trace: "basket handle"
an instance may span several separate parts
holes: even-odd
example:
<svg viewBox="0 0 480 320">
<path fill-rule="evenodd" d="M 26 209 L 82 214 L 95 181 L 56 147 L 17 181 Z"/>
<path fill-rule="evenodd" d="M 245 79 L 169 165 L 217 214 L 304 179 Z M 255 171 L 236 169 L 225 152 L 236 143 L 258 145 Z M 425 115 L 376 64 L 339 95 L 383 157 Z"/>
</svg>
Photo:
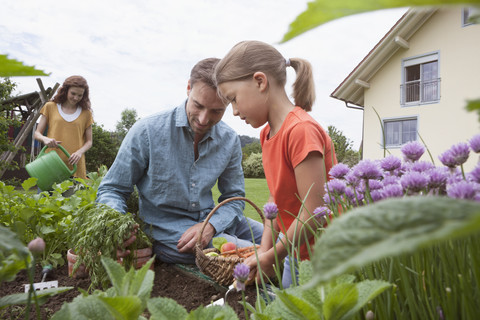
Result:
<svg viewBox="0 0 480 320">
<path fill-rule="evenodd" d="M 211 210 L 211 211 L 207 216 L 203 223 L 202 227 L 198 233 L 197 234 L 197 247 L 201 248 L 201 238 L 205 228 L 212 215 L 223 205 L 229 202 L 237 200 L 243 200 L 249 203 L 257 212 L 261 218 L 263 223 L 265 220 L 264 215 L 257 205 L 250 200 L 244 197 L 233 197 L 225 200 L 221 202 Z"/>
</svg>

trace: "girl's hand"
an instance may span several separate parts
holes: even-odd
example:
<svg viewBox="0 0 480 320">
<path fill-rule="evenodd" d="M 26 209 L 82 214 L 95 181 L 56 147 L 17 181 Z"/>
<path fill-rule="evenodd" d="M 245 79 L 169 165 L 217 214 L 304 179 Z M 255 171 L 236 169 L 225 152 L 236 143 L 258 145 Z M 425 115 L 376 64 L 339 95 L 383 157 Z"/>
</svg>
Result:
<svg viewBox="0 0 480 320">
<path fill-rule="evenodd" d="M 69 163 L 72 165 L 77 164 L 80 160 L 83 154 L 82 152 L 78 151 L 77 151 L 72 154 L 71 155 L 69 159 Z"/>
<path fill-rule="evenodd" d="M 275 261 L 274 257 L 270 252 L 274 250 L 267 251 L 263 251 L 259 250 L 258 255 L 258 262 L 255 255 L 249 257 L 243 262 L 250 267 L 250 271 L 249 280 L 255 278 L 258 283 L 260 283 L 262 277 L 271 277 L 275 276 L 274 261 Z"/>
</svg>

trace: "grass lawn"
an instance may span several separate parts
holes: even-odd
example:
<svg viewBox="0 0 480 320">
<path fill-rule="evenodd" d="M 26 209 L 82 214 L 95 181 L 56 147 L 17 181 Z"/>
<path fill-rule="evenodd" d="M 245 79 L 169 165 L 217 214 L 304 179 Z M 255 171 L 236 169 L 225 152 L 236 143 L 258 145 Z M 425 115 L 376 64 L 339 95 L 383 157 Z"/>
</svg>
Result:
<svg viewBox="0 0 480 320">
<path fill-rule="evenodd" d="M 268 200 L 269 193 L 267 184 L 266 179 L 245 178 L 245 182 L 246 198 L 250 200 L 254 203 L 262 210 L 263 206 Z M 260 217 L 257 212 L 249 203 L 245 203 L 245 209 L 244 213 L 246 216 L 258 221 L 261 221 Z M 217 200 L 220 194 L 216 185 L 212 190 L 213 198 L 216 204 L 218 203 Z"/>
</svg>

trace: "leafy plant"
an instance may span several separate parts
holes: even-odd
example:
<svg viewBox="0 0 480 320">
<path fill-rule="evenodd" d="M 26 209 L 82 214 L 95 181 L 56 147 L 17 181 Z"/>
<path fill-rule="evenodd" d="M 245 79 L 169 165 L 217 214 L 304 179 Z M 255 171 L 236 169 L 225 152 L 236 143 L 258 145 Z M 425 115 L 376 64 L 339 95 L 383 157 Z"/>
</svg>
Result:
<svg viewBox="0 0 480 320">
<path fill-rule="evenodd" d="M 7 228 L 0 226 L 0 283 L 4 281 L 10 281 L 14 280 L 18 272 L 24 269 L 28 269 L 29 272 L 35 268 L 35 261 L 27 248 L 18 238 L 17 235 Z M 36 292 L 33 289 L 26 293 L 22 293 L 5 296 L 0 298 L 0 310 L 8 306 L 12 305 L 27 304 L 27 314 L 33 297 L 33 301 L 37 307 L 38 306 L 46 302 L 50 297 L 73 288 L 70 287 L 61 287 L 57 288 L 53 288 Z M 32 287 L 34 277 L 30 276 L 30 284 Z"/>
<path fill-rule="evenodd" d="M 50 264 L 56 267 L 65 263 L 64 254 L 68 250 L 67 239 L 68 231 L 72 221 L 81 208 L 95 201 L 98 186 L 106 171 L 106 167 L 101 167 L 99 172 L 88 173 L 90 179 L 86 180 L 81 179 L 69 180 L 56 184 L 51 192 L 36 193 L 36 189 L 32 190 L 36 184 L 36 178 L 29 178 L 22 183 L 23 190 L 18 190 L 1 182 L 0 183 L 0 223 L 15 232 L 23 243 L 27 243 L 37 237 L 43 238 L 48 246 L 42 255 L 41 260 L 42 265 Z M 72 189 L 73 194 L 68 197 L 63 195 Z"/>
<path fill-rule="evenodd" d="M 147 307 L 152 320 L 157 319 L 238 319 L 234 311 L 228 306 L 223 306 L 200 307 L 188 313 L 186 309 L 171 299 L 162 297 L 150 298 L 151 291 L 153 286 L 154 274 L 149 268 L 153 262 L 153 258 L 139 270 L 130 269 L 127 273 L 115 260 L 102 256 L 101 261 L 113 286 L 105 291 L 96 290 L 92 295 L 85 293 L 77 297 L 71 302 L 63 305 L 61 309 L 53 315 L 52 320 L 60 319 L 64 320 L 73 319 L 145 319 L 142 315 Z"/>
<path fill-rule="evenodd" d="M 106 257 L 116 260 L 117 249 L 120 248 L 124 241 L 129 238 L 136 222 L 131 214 L 123 214 L 105 204 L 93 203 L 84 207 L 78 212 L 73 220 L 69 229 L 69 243 L 78 257 L 73 270 L 74 273 L 80 264 L 84 264 L 89 273 L 92 287 L 103 286 L 104 288 L 109 284 L 108 277 L 106 270 L 102 267 L 101 258 Z M 125 267 L 130 268 L 133 264 L 133 258 L 129 259 L 124 259 Z M 148 239 L 139 228 L 137 239 Z"/>
</svg>

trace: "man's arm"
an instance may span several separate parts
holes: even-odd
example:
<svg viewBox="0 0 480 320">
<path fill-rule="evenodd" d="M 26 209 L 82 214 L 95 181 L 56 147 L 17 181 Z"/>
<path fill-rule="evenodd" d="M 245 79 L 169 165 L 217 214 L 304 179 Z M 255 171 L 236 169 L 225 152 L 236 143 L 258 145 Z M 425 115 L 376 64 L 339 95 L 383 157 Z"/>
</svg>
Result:
<svg viewBox="0 0 480 320">
<path fill-rule="evenodd" d="M 245 197 L 245 192 L 244 175 L 241 163 L 242 159 L 242 151 L 239 137 L 236 136 L 235 146 L 232 149 L 232 154 L 228 165 L 218 179 L 218 188 L 221 194 L 220 198 L 218 199 L 219 203 L 226 199 L 234 197 Z M 240 200 L 238 201 L 232 201 L 225 204 L 220 207 L 211 218 L 209 221 L 215 229 L 216 233 L 220 233 L 237 223 L 242 219 L 245 202 Z"/>
<path fill-rule="evenodd" d="M 127 201 L 134 189 L 134 185 L 141 179 L 148 165 L 149 143 L 140 124 L 136 123 L 129 131 L 124 139 L 113 164 L 103 179 L 98 189 L 96 202 L 103 203 L 123 213 L 127 212 Z"/>
</svg>

